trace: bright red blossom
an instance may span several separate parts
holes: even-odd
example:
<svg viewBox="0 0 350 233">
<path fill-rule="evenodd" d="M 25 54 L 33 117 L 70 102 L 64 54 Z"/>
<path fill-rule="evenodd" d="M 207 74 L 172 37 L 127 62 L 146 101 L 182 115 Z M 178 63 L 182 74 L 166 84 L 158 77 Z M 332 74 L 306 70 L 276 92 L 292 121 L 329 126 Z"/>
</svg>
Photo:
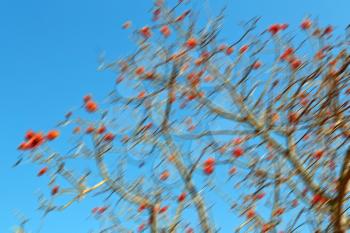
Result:
<svg viewBox="0 0 350 233">
<path fill-rule="evenodd" d="M 48 168 L 49 167 L 44 167 L 41 169 L 40 170 L 37 175 L 37 176 L 41 176 L 45 174 L 47 172 Z"/>
<path fill-rule="evenodd" d="M 301 25 L 300 25 L 303 30 L 306 30 L 310 28 L 312 24 L 311 20 L 310 19 L 306 19 L 302 21 Z"/>
<path fill-rule="evenodd" d="M 113 141 L 115 137 L 115 135 L 111 133 L 106 133 L 103 138 L 104 141 L 109 141 L 107 142 L 112 141 Z"/>
<path fill-rule="evenodd" d="M 196 39 L 192 37 L 188 39 L 186 43 L 186 46 L 190 49 L 192 49 L 197 46 L 197 42 L 198 43 Z"/>
<path fill-rule="evenodd" d="M 151 35 L 151 30 L 148 26 L 144 26 L 146 27 L 141 28 L 140 33 L 143 37 L 147 38 L 151 37 L 152 33 Z"/>
<path fill-rule="evenodd" d="M 244 153 L 244 149 L 241 147 L 235 147 L 232 152 L 232 155 L 237 158 L 243 155 Z"/>
<path fill-rule="evenodd" d="M 186 197 L 186 193 L 184 192 L 180 194 L 178 198 L 178 202 L 180 202 L 184 201 Z"/>
<path fill-rule="evenodd" d="M 248 45 L 244 45 L 239 49 L 239 53 L 242 54 L 246 52 L 249 48 L 249 46 Z"/>
<path fill-rule="evenodd" d="M 56 195 L 57 194 L 59 190 L 59 186 L 54 186 L 51 191 L 51 195 Z"/>
</svg>

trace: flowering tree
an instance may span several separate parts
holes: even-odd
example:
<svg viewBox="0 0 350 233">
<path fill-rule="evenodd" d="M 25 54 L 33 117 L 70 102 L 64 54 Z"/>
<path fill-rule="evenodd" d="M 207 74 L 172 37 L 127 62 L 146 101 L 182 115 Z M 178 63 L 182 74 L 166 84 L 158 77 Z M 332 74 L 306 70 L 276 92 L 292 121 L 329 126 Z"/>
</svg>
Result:
<svg viewBox="0 0 350 233">
<path fill-rule="evenodd" d="M 258 17 L 242 25 L 244 32 L 235 39 L 224 39 L 220 34 L 224 11 L 202 23 L 187 1 L 172 3 L 157 0 L 154 4 L 152 25 L 135 29 L 132 38 L 137 48 L 128 56 L 113 62 L 102 62 L 100 70 L 110 69 L 118 74 L 113 89 L 103 101 L 96 100 L 90 95 L 86 95 L 81 106 L 72 111 L 51 131 L 44 133 L 30 130 L 26 133 L 24 142 L 19 146 L 21 157 L 41 166 L 37 176 L 49 176 L 50 195 L 40 195 L 40 209 L 46 213 L 63 210 L 89 196 L 97 198 L 102 204 L 92 209 L 92 215 L 103 222 L 102 232 L 220 232 L 219 218 L 234 219 L 236 232 L 345 232 L 350 229 L 349 202 L 350 181 L 349 112 L 350 76 L 349 72 L 350 56 L 346 51 L 350 41 L 346 36 L 334 38 L 332 25 L 324 27 L 306 17 L 294 32 L 285 23 L 276 23 L 258 32 Z M 129 30 L 133 27 L 129 20 L 122 27 Z"/>
</svg>

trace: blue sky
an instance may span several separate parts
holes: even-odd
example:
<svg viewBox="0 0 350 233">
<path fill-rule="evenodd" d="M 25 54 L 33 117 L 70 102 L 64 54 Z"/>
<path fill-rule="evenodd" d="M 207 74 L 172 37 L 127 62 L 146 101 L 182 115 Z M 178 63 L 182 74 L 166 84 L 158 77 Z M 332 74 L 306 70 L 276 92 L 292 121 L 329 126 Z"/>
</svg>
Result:
<svg viewBox="0 0 350 233">
<path fill-rule="evenodd" d="M 98 55 L 105 50 L 107 58 L 116 58 L 125 55 L 131 47 L 128 41 L 128 34 L 120 28 L 121 24 L 131 18 L 136 26 L 141 26 L 151 17 L 148 13 L 152 0 L 84 0 L 0 0 L 0 144 L 2 149 L 0 159 L 0 201 L 1 205 L 0 218 L 0 232 L 10 232 L 11 227 L 17 222 L 13 211 L 19 210 L 31 218 L 31 226 L 34 233 L 40 228 L 35 212 L 37 205 L 35 191 L 46 184 L 35 176 L 38 170 L 26 163 L 15 169 L 11 168 L 18 154 L 16 148 L 22 139 L 24 132 L 29 128 L 46 130 L 51 128 L 69 109 L 81 103 L 81 97 L 87 93 L 92 93 L 97 98 L 102 98 L 110 90 L 116 76 L 109 72 L 96 72 Z M 224 33 L 230 38 L 238 37 L 230 27 L 235 28 L 239 21 L 249 19 L 254 16 L 262 16 L 261 27 L 277 22 L 288 23 L 295 28 L 306 15 L 318 17 L 321 23 L 334 25 L 338 34 L 350 23 L 348 12 L 350 5 L 348 0 L 232 0 L 212 0 L 212 5 L 216 8 L 227 2 L 228 7 Z M 86 221 L 87 215 L 83 205 L 75 205 L 63 214 L 54 214 L 47 218 L 41 232 L 48 233 L 75 232 L 75 233 L 86 232 L 91 228 L 92 221 Z"/>
</svg>

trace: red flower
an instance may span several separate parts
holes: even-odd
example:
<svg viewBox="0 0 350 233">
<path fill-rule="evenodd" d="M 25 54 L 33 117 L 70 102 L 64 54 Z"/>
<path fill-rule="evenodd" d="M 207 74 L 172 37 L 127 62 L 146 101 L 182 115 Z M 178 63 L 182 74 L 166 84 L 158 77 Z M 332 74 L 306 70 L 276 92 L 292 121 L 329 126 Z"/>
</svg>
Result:
<svg viewBox="0 0 350 233">
<path fill-rule="evenodd" d="M 328 199 L 319 194 L 315 194 L 313 197 L 313 200 L 312 198 L 311 202 L 313 205 L 318 204 L 324 204 L 327 200 Z"/>
<path fill-rule="evenodd" d="M 281 56 L 280 59 L 283 60 L 287 60 L 290 56 L 291 55 L 294 53 L 294 49 L 289 47 L 290 48 L 287 48 Z"/>
<path fill-rule="evenodd" d="M 324 34 L 331 34 L 333 31 L 333 27 L 331 26 L 327 26 L 324 31 Z"/>
<path fill-rule="evenodd" d="M 297 70 L 301 65 L 302 64 L 301 60 L 297 59 L 293 59 L 290 63 L 291 67 L 293 70 Z"/>
<path fill-rule="evenodd" d="M 93 126 L 89 126 L 86 130 L 86 133 L 89 134 L 91 133 L 95 130 Z"/>
<path fill-rule="evenodd" d="M 50 130 L 46 136 L 47 140 L 51 140 L 49 141 L 53 140 L 58 137 L 60 133 L 59 132 L 58 130 L 51 130 L 51 132 Z"/>
<path fill-rule="evenodd" d="M 303 30 L 306 30 L 310 28 L 312 24 L 311 20 L 310 19 L 306 19 L 302 21 L 301 25 L 300 25 Z"/>
<path fill-rule="evenodd" d="M 204 163 L 204 165 L 210 166 L 214 166 L 215 164 L 215 159 L 213 158 L 208 158 Z"/>
<path fill-rule="evenodd" d="M 96 103 L 94 101 L 90 100 L 86 102 L 85 107 L 86 110 L 91 113 L 91 112 L 95 112 L 96 111 L 98 107 Z"/>
<path fill-rule="evenodd" d="M 237 170 L 236 167 L 232 167 L 229 171 L 230 176 L 231 175 L 235 174 Z"/>
<path fill-rule="evenodd" d="M 232 152 L 232 155 L 237 158 L 243 155 L 244 153 L 244 149 L 241 147 L 235 147 Z"/>
<path fill-rule="evenodd" d="M 140 32 L 142 36 L 145 36 L 143 37 L 147 38 L 151 37 L 151 30 L 148 26 L 144 26 L 146 27 L 141 28 Z"/>
<path fill-rule="evenodd" d="M 261 62 L 260 61 L 256 61 L 255 63 L 254 61 L 253 68 L 254 69 L 259 69 L 261 66 Z"/>
<path fill-rule="evenodd" d="M 248 45 L 244 45 L 239 49 L 239 53 L 242 54 L 246 52 L 249 48 L 249 46 Z"/>
<path fill-rule="evenodd" d="M 254 218 L 256 214 L 254 210 L 255 209 L 249 209 L 246 213 L 246 217 L 249 219 Z"/>
<path fill-rule="evenodd" d="M 159 213 L 164 213 L 168 210 L 168 206 L 163 206 L 165 207 L 160 208 Z"/>
<path fill-rule="evenodd" d="M 38 147 L 44 143 L 44 141 L 45 141 L 43 136 L 42 133 L 36 133 L 29 141 L 28 139 L 27 145 L 28 149 L 34 149 Z"/>
<path fill-rule="evenodd" d="M 141 204 L 138 209 L 138 212 L 141 212 L 149 206 L 145 203 L 143 204 Z"/>
<path fill-rule="evenodd" d="M 282 29 L 280 24 L 274 24 L 272 25 L 268 28 L 268 31 L 273 35 L 277 34 L 281 29 Z"/>
<path fill-rule="evenodd" d="M 92 100 L 92 99 L 91 95 L 87 95 L 83 97 L 83 99 L 85 103 L 91 100 Z"/>
<path fill-rule="evenodd" d="M 145 96 L 146 92 L 145 91 L 141 91 L 138 95 L 137 98 L 139 99 L 143 99 Z"/>
<path fill-rule="evenodd" d="M 103 125 L 102 125 L 97 129 L 97 133 L 99 134 L 103 134 L 106 130 L 106 127 Z"/>
<path fill-rule="evenodd" d="M 51 195 L 56 195 L 57 194 L 59 190 L 59 186 L 57 186 L 53 187 L 53 189 L 51 191 Z"/>
<path fill-rule="evenodd" d="M 25 135 L 25 138 L 26 140 L 30 140 L 35 134 L 35 132 L 31 130 L 28 130 Z"/>
<path fill-rule="evenodd" d="M 25 150 L 29 149 L 29 146 L 27 142 L 23 142 L 18 146 L 18 150 Z"/>
<path fill-rule="evenodd" d="M 163 35 L 164 37 L 168 37 L 169 36 L 171 32 L 168 26 L 166 25 L 165 25 L 161 27 L 160 31 Z"/>
<path fill-rule="evenodd" d="M 272 224 L 264 224 L 263 223 L 262 228 L 261 232 L 263 233 L 266 233 L 270 231 L 273 227 Z"/>
<path fill-rule="evenodd" d="M 290 123 L 297 123 L 298 119 L 298 114 L 295 112 L 290 112 L 288 115 L 288 119 Z"/>
<path fill-rule="evenodd" d="M 323 150 L 319 150 L 315 151 L 315 152 L 313 156 L 316 157 L 314 158 L 318 160 L 323 156 L 324 152 Z"/>
<path fill-rule="evenodd" d="M 135 74 L 140 76 L 141 75 L 143 74 L 145 70 L 143 66 L 137 68 L 136 67 Z"/>
<path fill-rule="evenodd" d="M 106 211 L 108 207 L 99 207 L 97 210 L 98 215 L 99 214 L 102 214 Z"/>
<path fill-rule="evenodd" d="M 115 137 L 115 135 L 111 133 L 108 133 L 104 135 L 103 140 L 106 141 L 113 141 Z"/>
<path fill-rule="evenodd" d="M 226 54 L 229 55 L 233 53 L 234 49 L 233 47 L 228 47 L 226 50 Z"/>
<path fill-rule="evenodd" d="M 41 176 L 45 174 L 47 172 L 48 168 L 49 167 L 45 167 L 41 169 L 40 170 L 37 175 L 37 176 Z"/>
<path fill-rule="evenodd" d="M 36 133 L 33 131 L 29 130 L 26 134 L 25 137 L 26 141 L 21 143 L 18 148 L 20 150 L 25 150 L 34 149 L 38 147 L 44 143 L 45 141 L 45 139 L 42 133 Z"/>
<path fill-rule="evenodd" d="M 279 216 L 283 214 L 285 210 L 284 208 L 278 208 L 273 212 L 273 216 Z"/>
<path fill-rule="evenodd" d="M 212 174 L 214 171 L 214 167 L 212 166 L 205 165 L 203 169 L 204 173 L 208 175 Z"/>
<path fill-rule="evenodd" d="M 186 193 L 184 192 L 180 194 L 178 198 L 178 202 L 180 202 L 184 201 L 186 197 Z"/>
<path fill-rule="evenodd" d="M 190 49 L 192 49 L 197 46 L 197 42 L 198 43 L 196 39 L 192 37 L 188 39 L 186 43 L 186 46 Z"/>
<path fill-rule="evenodd" d="M 254 199 L 258 200 L 262 199 L 265 195 L 265 193 L 261 192 L 263 193 L 258 193 L 254 195 Z"/>
</svg>

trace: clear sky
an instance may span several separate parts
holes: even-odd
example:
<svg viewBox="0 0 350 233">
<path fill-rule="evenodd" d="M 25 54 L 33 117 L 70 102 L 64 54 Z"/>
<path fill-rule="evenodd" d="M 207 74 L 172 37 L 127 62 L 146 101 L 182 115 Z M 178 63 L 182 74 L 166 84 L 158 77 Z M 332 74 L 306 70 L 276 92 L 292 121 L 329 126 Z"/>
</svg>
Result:
<svg viewBox="0 0 350 233">
<path fill-rule="evenodd" d="M 45 183 L 36 177 L 37 170 L 28 164 L 24 164 L 15 169 L 11 168 L 18 154 L 17 147 L 21 141 L 27 128 L 48 130 L 72 107 L 79 105 L 84 94 L 91 93 L 97 98 L 102 98 L 110 90 L 115 78 L 111 72 L 96 72 L 98 55 L 104 50 L 108 58 L 116 58 L 125 55 L 131 47 L 126 32 L 121 30 L 121 24 L 131 18 L 136 26 L 141 26 L 150 18 L 149 11 L 152 1 L 148 0 L 12 0 L 0 0 L 0 143 L 1 147 L 0 164 L 0 233 L 10 232 L 12 226 L 17 223 L 14 213 L 19 210 L 31 218 L 30 226 L 35 233 L 39 228 L 38 215 L 35 214 L 37 203 L 35 192 L 39 187 L 44 187 Z M 288 23 L 293 27 L 297 27 L 304 16 L 318 17 L 321 23 L 334 25 L 336 33 L 340 33 L 350 22 L 350 0 L 211 0 L 214 7 L 227 3 L 228 5 L 225 34 L 232 39 L 239 37 L 230 27 L 235 28 L 239 21 L 249 19 L 254 16 L 262 16 L 261 28 L 273 23 Z M 79 233 L 88 232 L 94 221 L 88 221 L 87 203 L 80 205 L 74 205 L 64 213 L 54 214 L 47 218 L 41 232 L 46 233 Z"/>
</svg>

